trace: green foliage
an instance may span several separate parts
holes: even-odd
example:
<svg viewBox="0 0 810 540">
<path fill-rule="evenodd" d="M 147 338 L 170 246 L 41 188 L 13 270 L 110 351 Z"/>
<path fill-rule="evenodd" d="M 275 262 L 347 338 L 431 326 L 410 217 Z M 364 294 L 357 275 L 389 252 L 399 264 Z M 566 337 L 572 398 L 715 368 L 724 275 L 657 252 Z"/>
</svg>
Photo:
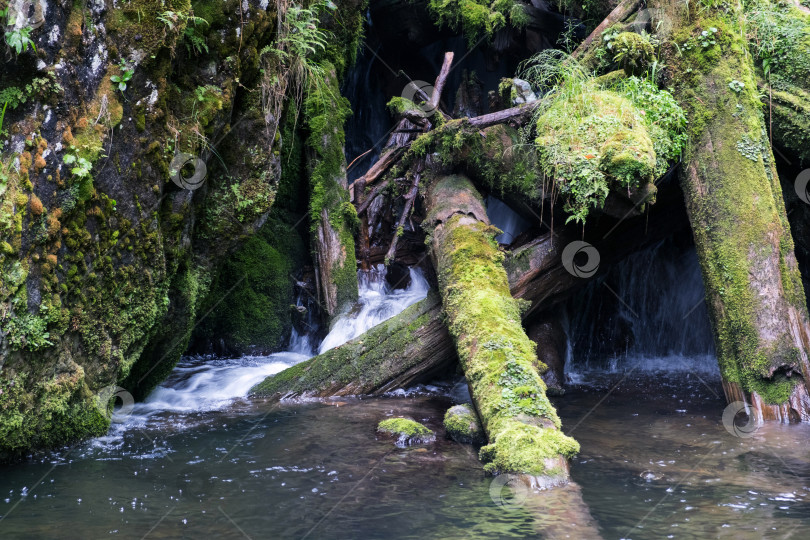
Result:
<svg viewBox="0 0 810 540">
<path fill-rule="evenodd" d="M 66 154 L 63 158 L 63 162 L 68 165 L 76 165 L 71 168 L 71 172 L 79 178 L 85 178 L 91 176 L 92 163 L 84 157 L 80 157 L 75 154 Z"/>
<path fill-rule="evenodd" d="M 648 78 L 630 77 L 617 82 L 610 88 L 627 98 L 639 109 L 644 119 L 651 137 L 656 155 L 656 165 L 655 172 L 656 176 L 661 176 L 666 171 L 670 164 L 679 160 L 688 140 L 686 114 L 669 91 L 660 89 Z"/>
<path fill-rule="evenodd" d="M 525 11 L 522 3 L 518 0 L 430 0 L 428 8 L 436 19 L 436 24 L 440 26 L 446 26 L 455 31 L 461 31 L 466 37 L 470 47 L 474 46 L 478 40 L 484 37 L 492 38 L 495 32 L 509 24 L 517 28 L 522 28 L 529 22 L 529 18 Z"/>
<path fill-rule="evenodd" d="M 631 32 L 623 32 L 609 42 L 615 52 L 614 59 L 622 68 L 628 76 L 633 75 L 640 75 L 646 70 L 654 55 L 654 49 L 647 36 Z"/>
<path fill-rule="evenodd" d="M 785 3 L 773 2 L 766 0 L 752 0 L 745 10 L 747 22 L 747 35 L 749 46 L 760 63 L 766 75 L 777 74 L 783 79 L 807 87 L 807 82 L 810 78 L 810 15 L 802 13 L 795 7 Z"/>
<path fill-rule="evenodd" d="M 746 85 L 742 82 L 735 79 L 728 84 L 729 89 L 737 94 L 741 93 L 745 86 Z"/>
<path fill-rule="evenodd" d="M 134 68 L 129 68 L 124 59 L 120 59 L 118 66 L 120 70 L 120 75 L 114 75 L 110 77 L 111 81 L 117 84 L 118 90 L 123 93 L 127 89 L 127 84 L 131 79 L 134 73 Z"/>
<path fill-rule="evenodd" d="M 171 31 L 184 27 L 189 23 L 193 23 L 194 25 L 201 24 L 208 25 L 208 21 L 202 18 L 194 16 L 193 13 L 178 12 L 170 10 L 166 10 L 157 16 L 157 20 L 161 22 Z"/>
<path fill-rule="evenodd" d="M 31 49 L 36 53 L 36 47 L 30 36 L 34 28 L 28 27 L 14 28 L 16 20 L 9 12 L 9 7 L 0 11 L 0 20 L 6 19 L 5 42 L 18 55 Z"/>
<path fill-rule="evenodd" d="M 208 47 L 206 41 L 206 37 L 202 30 L 202 27 L 208 27 L 209 23 L 207 20 L 199 17 L 191 17 L 189 20 L 193 23 L 185 27 L 183 31 L 183 42 L 189 54 L 193 53 L 198 56 L 204 51 L 208 53 Z"/>
</svg>

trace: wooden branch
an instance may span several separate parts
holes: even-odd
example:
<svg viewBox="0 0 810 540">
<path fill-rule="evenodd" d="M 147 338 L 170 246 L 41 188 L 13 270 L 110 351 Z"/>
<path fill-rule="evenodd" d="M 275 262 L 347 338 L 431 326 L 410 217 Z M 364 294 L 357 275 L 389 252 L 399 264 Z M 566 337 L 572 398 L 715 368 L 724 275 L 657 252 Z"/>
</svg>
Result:
<svg viewBox="0 0 810 540">
<path fill-rule="evenodd" d="M 510 120 L 516 120 L 521 122 L 530 116 L 535 107 L 539 104 L 539 100 L 527 104 L 523 104 L 516 107 L 468 119 L 469 124 L 481 129 L 488 127 L 495 124 L 503 123 Z"/>
<path fill-rule="evenodd" d="M 373 183 L 394 163 L 399 159 L 406 149 L 406 146 L 400 146 L 386 153 L 373 165 L 369 169 L 366 174 L 356 180 L 352 185 L 352 187 L 360 181 L 365 185 Z M 356 199 L 356 195 L 354 189 L 350 189 L 350 199 L 353 203 Z"/>
<path fill-rule="evenodd" d="M 593 31 L 577 48 L 570 56 L 576 59 L 586 52 L 590 47 L 592 42 L 600 36 L 605 29 L 629 16 L 641 4 L 641 0 L 623 0 Z"/>
<path fill-rule="evenodd" d="M 450 51 L 445 53 L 442 67 L 434 85 L 434 89 L 429 101 L 430 109 L 433 110 L 437 110 L 442 93 L 448 76 L 450 71 L 454 56 L 453 52 Z"/>
<path fill-rule="evenodd" d="M 391 183 L 387 180 L 385 180 L 375 187 L 372 191 L 356 208 L 358 215 L 359 215 L 366 211 L 373 201 L 376 196 L 381 192 Z"/>
<path fill-rule="evenodd" d="M 403 211 L 400 217 L 390 246 L 385 257 L 386 264 L 390 261 L 394 261 L 398 241 L 400 228 L 404 227 L 404 224 L 409 215 L 418 192 L 418 188 L 424 163 L 424 161 L 420 161 L 417 165 L 412 185 L 406 197 Z"/>
</svg>

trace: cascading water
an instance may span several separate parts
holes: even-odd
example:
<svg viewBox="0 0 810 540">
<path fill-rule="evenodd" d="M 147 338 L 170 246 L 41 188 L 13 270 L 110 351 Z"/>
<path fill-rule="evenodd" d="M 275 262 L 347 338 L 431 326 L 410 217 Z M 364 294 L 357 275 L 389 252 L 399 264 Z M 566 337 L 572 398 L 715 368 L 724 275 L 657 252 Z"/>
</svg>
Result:
<svg viewBox="0 0 810 540">
<path fill-rule="evenodd" d="M 331 330 L 320 345 L 319 353 L 323 353 L 360 335 L 376 325 L 396 315 L 409 306 L 425 298 L 429 289 L 429 285 L 421 270 L 413 268 L 409 269 L 411 283 L 405 288 L 391 288 L 386 280 L 386 269 L 382 264 L 369 271 L 359 273 L 359 281 L 360 295 L 358 303 L 350 311 L 338 318 Z"/>
<path fill-rule="evenodd" d="M 606 275 L 595 281 L 567 304 L 567 333 L 571 340 L 569 344 L 569 365 L 573 371 L 607 370 L 612 371 L 640 368 L 645 371 L 696 371 L 714 376 L 718 373 L 710 323 L 704 300 L 704 291 L 698 259 L 693 246 L 688 238 L 671 238 L 630 256 L 613 267 Z"/>
<path fill-rule="evenodd" d="M 504 244 L 511 244 L 517 236 L 526 230 L 530 227 L 530 223 L 513 210 L 506 204 L 500 200 L 492 196 L 488 196 L 485 201 L 487 214 L 491 223 L 503 232 L 495 238 L 497 242 Z"/>
<path fill-rule="evenodd" d="M 208 411 L 224 408 L 238 399 L 246 397 L 251 387 L 268 377 L 309 358 L 314 354 L 311 340 L 315 332 L 300 332 L 294 328 L 291 337 L 288 351 L 264 356 L 248 356 L 235 359 L 225 359 L 206 357 L 184 357 L 169 378 L 156 388 L 144 402 L 135 406 L 134 415 L 138 417 L 165 411 L 176 412 Z M 393 288 L 386 281 L 387 270 L 382 264 L 370 271 L 358 273 L 360 296 L 356 305 L 336 320 L 331 330 L 317 350 L 322 353 L 360 335 L 381 322 L 396 315 L 409 306 L 426 297 L 429 285 L 420 269 L 409 269 L 410 282 L 406 288 Z M 304 325 L 313 329 L 315 325 L 312 309 L 308 309 Z M 296 305 L 303 307 L 305 299 L 302 291 Z"/>
</svg>

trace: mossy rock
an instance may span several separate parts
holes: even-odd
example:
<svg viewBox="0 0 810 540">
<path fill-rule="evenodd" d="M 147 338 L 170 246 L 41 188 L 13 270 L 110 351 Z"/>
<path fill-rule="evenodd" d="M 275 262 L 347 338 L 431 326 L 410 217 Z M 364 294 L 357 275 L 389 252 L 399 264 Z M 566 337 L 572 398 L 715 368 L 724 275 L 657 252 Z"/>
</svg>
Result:
<svg viewBox="0 0 810 540">
<path fill-rule="evenodd" d="M 462 404 L 451 407 L 446 413 L 444 419 L 444 425 L 447 437 L 458 443 L 480 445 L 486 443 L 486 437 L 477 415 L 470 404 Z"/>
<path fill-rule="evenodd" d="M 434 442 L 436 439 L 434 432 L 421 424 L 413 420 L 405 418 L 392 418 L 381 421 L 378 425 L 377 432 L 386 435 L 396 437 L 395 444 L 399 447 L 404 447 L 419 444 L 426 444 Z"/>
</svg>

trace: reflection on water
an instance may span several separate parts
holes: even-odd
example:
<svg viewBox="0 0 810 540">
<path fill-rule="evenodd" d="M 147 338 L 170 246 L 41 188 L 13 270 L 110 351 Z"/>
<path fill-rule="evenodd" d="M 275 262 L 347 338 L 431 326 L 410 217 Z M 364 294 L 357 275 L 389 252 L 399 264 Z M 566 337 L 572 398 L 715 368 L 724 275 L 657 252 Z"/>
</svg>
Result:
<svg viewBox="0 0 810 540">
<path fill-rule="evenodd" d="M 530 538 L 563 536 L 567 524 L 579 519 L 570 491 L 550 491 L 510 511 L 494 503 L 474 449 L 444 440 L 440 419 L 460 391 L 449 384 L 423 387 L 419 391 L 373 399 L 340 399 L 321 403 L 277 404 L 241 399 L 214 410 L 136 411 L 107 436 L 43 458 L 0 468 L 0 535 L 4 538 L 201 537 L 306 538 Z M 810 426 L 763 425 L 751 439 L 737 439 L 724 429 L 720 420 L 724 404 L 718 380 L 701 374 L 628 372 L 591 375 L 556 401 L 566 431 L 581 441 L 582 452 L 572 463 L 572 475 L 603 538 L 804 538 L 810 523 L 810 461 L 806 442 L 810 437 Z M 440 435 L 433 445 L 400 449 L 374 434 L 377 421 L 391 415 L 405 415 L 423 422 Z"/>
</svg>

